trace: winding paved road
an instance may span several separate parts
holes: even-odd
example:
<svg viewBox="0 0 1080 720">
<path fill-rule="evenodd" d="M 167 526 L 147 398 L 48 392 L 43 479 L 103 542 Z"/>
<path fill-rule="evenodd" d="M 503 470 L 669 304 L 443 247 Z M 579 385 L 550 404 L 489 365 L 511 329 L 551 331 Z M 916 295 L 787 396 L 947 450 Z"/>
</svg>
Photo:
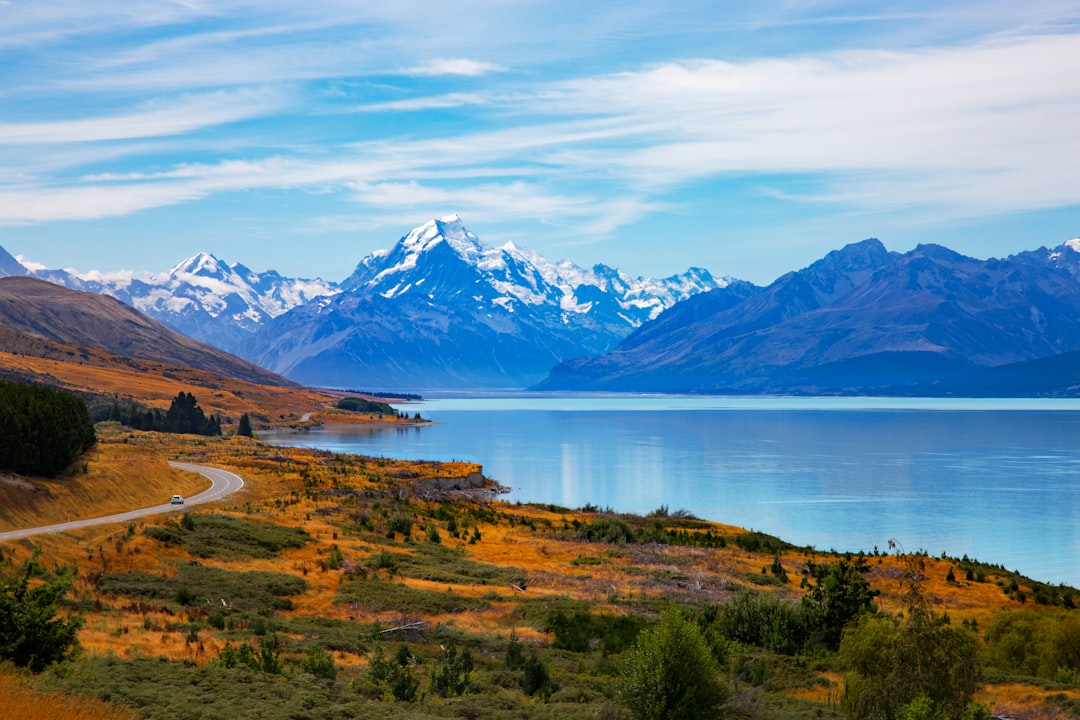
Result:
<svg viewBox="0 0 1080 720">
<path fill-rule="evenodd" d="M 168 503 L 112 515 L 6 532 L 0 532 L 0 542 L 28 537 L 35 535 L 61 532 L 95 525 L 118 522 L 126 522 L 141 517 L 176 511 L 183 511 L 194 505 L 216 501 L 240 490 L 244 485 L 243 479 L 237 474 L 224 470 L 207 466 L 176 462 L 169 462 L 171 466 L 177 469 L 199 473 L 210 480 L 212 484 L 208 490 L 185 499 L 185 505 L 173 505 Z"/>
</svg>

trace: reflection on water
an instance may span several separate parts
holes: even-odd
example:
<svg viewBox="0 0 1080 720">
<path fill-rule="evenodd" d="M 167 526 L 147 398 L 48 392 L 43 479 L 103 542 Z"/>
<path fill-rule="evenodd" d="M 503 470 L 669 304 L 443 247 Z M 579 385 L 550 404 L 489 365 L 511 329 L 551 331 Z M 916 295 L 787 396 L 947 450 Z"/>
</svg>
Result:
<svg viewBox="0 0 1080 720">
<path fill-rule="evenodd" d="M 801 545 L 848 550 L 883 548 L 892 537 L 909 547 L 1000 563 L 1047 581 L 1080 585 L 1080 405 L 1053 404 L 1054 410 L 949 409 L 948 401 L 935 401 L 933 409 L 868 407 L 810 401 L 755 406 L 752 400 L 688 403 L 686 399 L 636 398 L 622 407 L 606 398 L 602 402 L 546 403 L 522 399 L 497 403 L 436 402 L 421 408 L 436 424 L 411 428 L 324 428 L 294 435 L 272 435 L 271 442 L 318 447 L 333 451 L 421 459 L 482 462 L 487 475 L 512 488 L 509 499 L 579 507 L 587 503 L 643 514 L 664 505 L 708 518 L 765 531 Z"/>
</svg>

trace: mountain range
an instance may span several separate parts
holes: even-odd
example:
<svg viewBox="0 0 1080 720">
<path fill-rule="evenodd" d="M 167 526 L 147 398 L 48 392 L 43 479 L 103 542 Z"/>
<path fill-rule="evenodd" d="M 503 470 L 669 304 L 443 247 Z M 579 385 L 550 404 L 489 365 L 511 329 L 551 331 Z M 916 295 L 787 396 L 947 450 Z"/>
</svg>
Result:
<svg viewBox="0 0 1080 720">
<path fill-rule="evenodd" d="M 113 296 L 182 333 L 248 359 L 295 380 L 315 386 L 399 388 L 482 387 L 523 387 L 541 380 L 553 366 L 564 359 L 608 351 L 634 329 L 672 305 L 695 294 L 727 284 L 699 268 L 666 279 L 634 278 L 604 264 L 585 270 L 569 262 L 551 263 L 536 253 L 508 244 L 496 249 L 484 245 L 455 215 L 428 222 L 410 232 L 389 249 L 362 258 L 353 273 L 342 282 L 284 277 L 273 270 L 257 273 L 240 264 L 228 265 L 210 253 L 201 253 L 164 272 L 77 273 L 64 270 L 28 269 L 0 248 L 0 275 L 31 275 L 69 288 Z"/>
<path fill-rule="evenodd" d="M 631 277 L 602 264 L 586 270 L 566 261 L 556 264 L 510 243 L 498 248 L 485 246 L 453 215 L 416 227 L 390 249 L 364 257 L 336 294 L 301 306 L 272 320 L 256 337 L 246 357 L 304 383 L 342 387 L 375 382 L 386 388 L 520 388 L 539 381 L 562 359 L 605 352 L 640 325 L 688 296 L 728 284 L 699 268 L 661 280 Z"/>
<path fill-rule="evenodd" d="M 532 387 L 544 390 L 720 393 L 943 395 L 1080 395 L 1080 239 L 999 259 L 975 260 L 938 245 L 921 245 L 907 253 L 891 252 L 876 238 L 851 244 L 764 287 L 731 278 L 718 279 L 698 267 L 665 279 L 634 278 L 603 264 L 585 270 L 567 261 L 555 263 L 511 243 L 495 249 L 484 244 L 454 215 L 417 226 L 389 249 L 366 256 L 343 282 L 287 278 L 272 270 L 258 273 L 203 252 L 163 273 L 87 273 L 27 268 L 0 248 L 0 275 L 29 275 L 66 286 L 117 297 L 183 333 L 231 351 L 271 371 L 311 386 L 393 389 Z"/>
<path fill-rule="evenodd" d="M 547 390 L 633 391 L 642 392 L 939 395 L 986 395 L 1077 394 L 1080 382 L 1080 276 L 1080 239 L 1051 250 L 1042 248 L 1001 259 L 977 260 L 936 245 L 921 245 L 906 254 L 890 252 L 875 238 L 832 252 L 816 263 L 739 297 L 732 294 L 735 285 L 705 293 L 675 307 L 638 329 L 609 353 L 562 362 L 535 388 Z M 1052 372 L 1054 381 L 1036 380 Z"/>
</svg>

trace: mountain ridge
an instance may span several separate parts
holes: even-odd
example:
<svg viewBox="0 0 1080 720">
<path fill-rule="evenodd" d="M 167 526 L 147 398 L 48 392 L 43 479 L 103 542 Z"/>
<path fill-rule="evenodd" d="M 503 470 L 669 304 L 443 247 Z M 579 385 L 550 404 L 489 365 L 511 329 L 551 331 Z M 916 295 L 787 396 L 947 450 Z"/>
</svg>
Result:
<svg viewBox="0 0 1080 720">
<path fill-rule="evenodd" d="M 975 260 L 938 245 L 920 245 L 908 253 L 890 253 L 875 239 L 846 246 L 801 270 L 789 273 L 738 303 L 690 318 L 679 317 L 677 306 L 643 327 L 608 354 L 561 363 L 535 389 L 730 393 L 867 394 L 947 393 L 951 382 L 961 387 L 966 373 L 1080 350 L 1080 243 L 1022 253 L 1003 259 Z"/>
</svg>

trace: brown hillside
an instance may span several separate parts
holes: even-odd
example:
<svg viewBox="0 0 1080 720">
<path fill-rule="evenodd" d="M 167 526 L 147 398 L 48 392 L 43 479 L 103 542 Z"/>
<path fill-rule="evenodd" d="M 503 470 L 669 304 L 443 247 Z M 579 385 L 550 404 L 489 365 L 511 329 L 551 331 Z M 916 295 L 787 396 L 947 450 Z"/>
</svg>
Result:
<svg viewBox="0 0 1080 720">
<path fill-rule="evenodd" d="M 140 360 L 156 361 L 211 371 L 234 378 L 267 385 L 297 387 L 296 383 L 244 360 L 181 335 L 111 297 L 71 290 L 37 279 L 25 277 L 0 278 L 0 324 L 20 333 L 56 342 L 101 348 L 113 354 Z M 13 347 L 2 347 L 11 352 L 26 352 Z"/>
</svg>

